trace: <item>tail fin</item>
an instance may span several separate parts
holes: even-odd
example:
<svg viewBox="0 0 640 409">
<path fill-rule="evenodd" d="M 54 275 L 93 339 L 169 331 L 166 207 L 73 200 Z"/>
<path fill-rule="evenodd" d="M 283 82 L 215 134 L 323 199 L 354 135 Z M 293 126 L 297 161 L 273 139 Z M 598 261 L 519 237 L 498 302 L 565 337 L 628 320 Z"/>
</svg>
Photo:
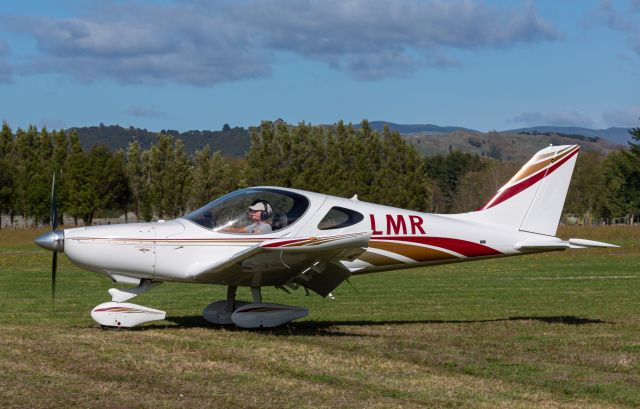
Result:
<svg viewBox="0 0 640 409">
<path fill-rule="evenodd" d="M 579 149 L 579 145 L 563 145 L 561 146 L 550 146 L 539 151 L 483 206 L 476 212 L 469 215 L 475 220 L 534 233 L 555 236 Z"/>
</svg>

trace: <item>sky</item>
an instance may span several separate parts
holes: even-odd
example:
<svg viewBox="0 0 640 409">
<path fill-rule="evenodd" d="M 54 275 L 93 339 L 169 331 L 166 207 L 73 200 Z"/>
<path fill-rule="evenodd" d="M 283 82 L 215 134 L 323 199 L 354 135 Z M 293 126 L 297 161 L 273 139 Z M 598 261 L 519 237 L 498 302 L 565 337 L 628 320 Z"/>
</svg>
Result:
<svg viewBox="0 0 640 409">
<path fill-rule="evenodd" d="M 0 118 L 14 128 L 34 125 L 51 129 L 96 125 L 100 123 L 160 130 L 221 129 L 224 124 L 245 127 L 280 118 L 290 123 L 330 124 L 340 120 L 357 123 L 364 119 L 402 123 L 459 126 L 485 131 L 544 125 L 598 128 L 640 126 L 640 0 L 601 1 L 581 0 L 510 1 L 450 0 L 249 0 L 223 1 L 186 0 L 162 1 L 24 0 L 0 2 Z"/>
</svg>

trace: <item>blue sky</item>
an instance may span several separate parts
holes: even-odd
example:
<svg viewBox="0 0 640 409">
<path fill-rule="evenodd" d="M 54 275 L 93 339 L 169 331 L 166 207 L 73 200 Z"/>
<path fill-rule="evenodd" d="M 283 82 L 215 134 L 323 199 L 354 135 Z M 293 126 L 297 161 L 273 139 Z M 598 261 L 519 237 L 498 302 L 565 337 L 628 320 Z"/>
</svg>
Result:
<svg viewBox="0 0 640 409">
<path fill-rule="evenodd" d="M 15 128 L 32 124 L 53 128 L 96 125 L 100 122 L 158 130 L 220 129 L 225 122 L 233 126 L 252 126 L 263 120 L 281 118 L 288 122 L 333 123 L 340 119 L 356 123 L 362 119 L 463 126 L 485 131 L 536 125 L 583 126 L 593 128 L 640 126 L 640 0 L 602 1 L 577 0 L 545 1 L 344 0 L 132 1 L 25 0 L 0 4 L 0 118 Z"/>
</svg>

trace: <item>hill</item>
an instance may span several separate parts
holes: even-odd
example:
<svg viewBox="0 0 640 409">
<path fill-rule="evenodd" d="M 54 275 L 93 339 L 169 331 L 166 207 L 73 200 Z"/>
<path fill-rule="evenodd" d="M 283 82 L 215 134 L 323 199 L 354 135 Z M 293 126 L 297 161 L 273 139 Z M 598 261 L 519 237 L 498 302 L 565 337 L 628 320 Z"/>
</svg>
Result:
<svg viewBox="0 0 640 409">
<path fill-rule="evenodd" d="M 467 128 L 452 126 L 441 126 L 430 124 L 401 124 L 385 121 L 371 121 L 369 124 L 371 128 L 377 131 L 382 131 L 385 125 L 387 125 L 391 131 L 396 131 L 403 135 L 420 133 L 423 134 L 437 134 L 450 133 L 460 131 L 474 133 L 479 133 L 479 131 Z M 360 124 L 355 127 L 358 128 Z"/>
<path fill-rule="evenodd" d="M 418 135 L 406 136 L 407 140 L 415 146 L 423 155 L 430 156 L 450 152 L 454 150 L 471 153 L 500 160 L 510 160 L 525 161 L 529 159 L 533 153 L 542 148 L 551 144 L 556 145 L 564 145 L 579 144 L 586 151 L 592 151 L 607 154 L 614 150 L 620 149 L 620 145 L 597 137 L 587 137 L 579 135 L 540 134 L 508 133 L 502 132 L 476 133 L 458 131 L 453 133 L 437 135 Z"/>
<path fill-rule="evenodd" d="M 181 133 L 175 130 L 164 130 L 160 132 L 169 134 L 182 140 L 185 146 L 185 150 L 190 154 L 208 144 L 212 151 L 219 151 L 225 156 L 241 157 L 248 151 L 250 144 L 249 132 L 245 129 L 240 127 L 231 128 L 226 126 L 222 131 L 198 130 L 192 130 Z M 158 133 L 144 129 L 130 127 L 126 128 L 116 125 L 108 125 L 101 124 L 98 126 L 71 128 L 66 131 L 77 130 L 83 149 L 89 149 L 92 145 L 102 144 L 113 150 L 126 148 L 130 142 L 137 141 L 143 149 L 148 149 L 156 140 Z"/>
<path fill-rule="evenodd" d="M 605 154 L 626 145 L 628 130 L 624 128 L 610 128 L 606 130 L 594 130 L 585 128 L 563 127 L 542 127 L 522 128 L 509 131 L 483 133 L 479 131 L 461 127 L 426 124 L 422 125 L 406 125 L 383 121 L 371 121 L 370 125 L 373 130 L 382 131 L 386 124 L 392 130 L 400 133 L 422 153 L 428 156 L 443 154 L 456 150 L 504 160 L 527 160 L 533 152 L 550 144 L 580 144 L 584 150 L 599 152 Z M 186 151 L 190 154 L 208 144 L 212 151 L 220 151 L 224 156 L 243 157 L 250 147 L 249 131 L 241 127 L 226 127 L 221 131 L 195 130 L 180 132 L 173 130 L 160 130 L 184 141 Z M 116 125 L 108 125 L 100 124 L 99 126 L 72 128 L 78 132 L 83 148 L 87 149 L 96 144 L 102 144 L 113 150 L 126 148 L 131 141 L 137 141 L 144 150 L 148 148 L 156 141 L 157 132 L 131 127 L 126 128 Z"/>
<path fill-rule="evenodd" d="M 627 142 L 632 140 L 628 128 L 612 127 L 605 129 L 593 129 L 578 127 L 544 126 L 534 126 L 536 127 L 522 128 L 504 131 L 501 132 L 511 134 L 515 133 L 532 134 L 530 135 L 547 134 L 578 135 L 589 137 L 596 137 L 608 140 L 614 143 L 627 146 Z"/>
</svg>

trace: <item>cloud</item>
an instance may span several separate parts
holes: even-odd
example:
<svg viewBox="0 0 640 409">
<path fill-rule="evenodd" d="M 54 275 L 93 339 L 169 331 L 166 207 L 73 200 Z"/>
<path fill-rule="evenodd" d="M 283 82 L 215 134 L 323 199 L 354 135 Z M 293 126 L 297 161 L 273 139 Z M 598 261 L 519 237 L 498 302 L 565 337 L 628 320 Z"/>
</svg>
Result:
<svg viewBox="0 0 640 409">
<path fill-rule="evenodd" d="M 10 50 L 9 46 L 4 42 L 0 40 L 0 83 L 13 83 L 13 75 L 12 77 L 13 69 L 11 63 L 9 62 Z"/>
<path fill-rule="evenodd" d="M 637 22 L 640 17 L 637 12 L 640 12 L 640 0 L 631 0 L 629 4 L 629 9 L 626 13 L 615 10 L 612 0 L 602 0 L 598 10 L 594 14 L 596 20 L 614 30 L 626 33 L 628 41 L 634 53 L 640 55 L 640 27 Z"/>
<path fill-rule="evenodd" d="M 613 127 L 625 127 L 623 128 L 638 127 L 640 124 L 640 106 L 636 106 L 628 109 L 607 111 L 603 113 L 603 120 L 606 126 Z"/>
<path fill-rule="evenodd" d="M 509 47 L 518 44 L 555 40 L 561 35 L 549 24 L 541 20 L 531 7 L 524 10 L 501 10 L 488 7 L 477 1 L 396 1 L 334 0 L 328 1 L 267 0 L 254 4 L 245 16 L 252 26 L 261 27 L 262 40 L 269 48 L 292 52 L 313 60 L 317 60 L 349 73 L 357 78 L 372 79 L 409 72 L 427 66 L 447 66 L 460 64 L 446 56 L 446 49 L 473 49 L 485 47 Z"/>
<path fill-rule="evenodd" d="M 421 68 L 455 66 L 460 63 L 447 55 L 453 49 L 499 48 L 557 40 L 562 37 L 553 26 L 538 16 L 532 6 L 514 9 L 502 9 L 486 5 L 477 0 L 446 1 L 442 0 L 325 0 L 247 0 L 243 2 L 184 0 L 167 5 L 115 2 L 93 2 L 88 15 L 65 19 L 0 15 L 2 29 L 32 37 L 39 51 L 21 69 L 21 73 L 58 72 L 86 82 L 107 78 L 123 83 L 179 83 L 199 86 L 270 75 L 272 65 L 281 51 L 324 63 L 355 78 L 369 80 L 405 75 Z"/>
<path fill-rule="evenodd" d="M 522 123 L 528 126 L 566 126 L 591 127 L 594 125 L 592 120 L 587 116 L 575 111 L 564 111 L 560 112 L 548 112 L 544 113 L 540 112 L 524 112 L 508 120 L 509 122 L 516 123 Z"/>
<path fill-rule="evenodd" d="M 131 106 L 124 112 L 128 115 L 133 117 L 144 118 L 144 117 L 149 118 L 163 118 L 167 116 L 166 113 L 159 111 L 152 107 Z"/>
</svg>

